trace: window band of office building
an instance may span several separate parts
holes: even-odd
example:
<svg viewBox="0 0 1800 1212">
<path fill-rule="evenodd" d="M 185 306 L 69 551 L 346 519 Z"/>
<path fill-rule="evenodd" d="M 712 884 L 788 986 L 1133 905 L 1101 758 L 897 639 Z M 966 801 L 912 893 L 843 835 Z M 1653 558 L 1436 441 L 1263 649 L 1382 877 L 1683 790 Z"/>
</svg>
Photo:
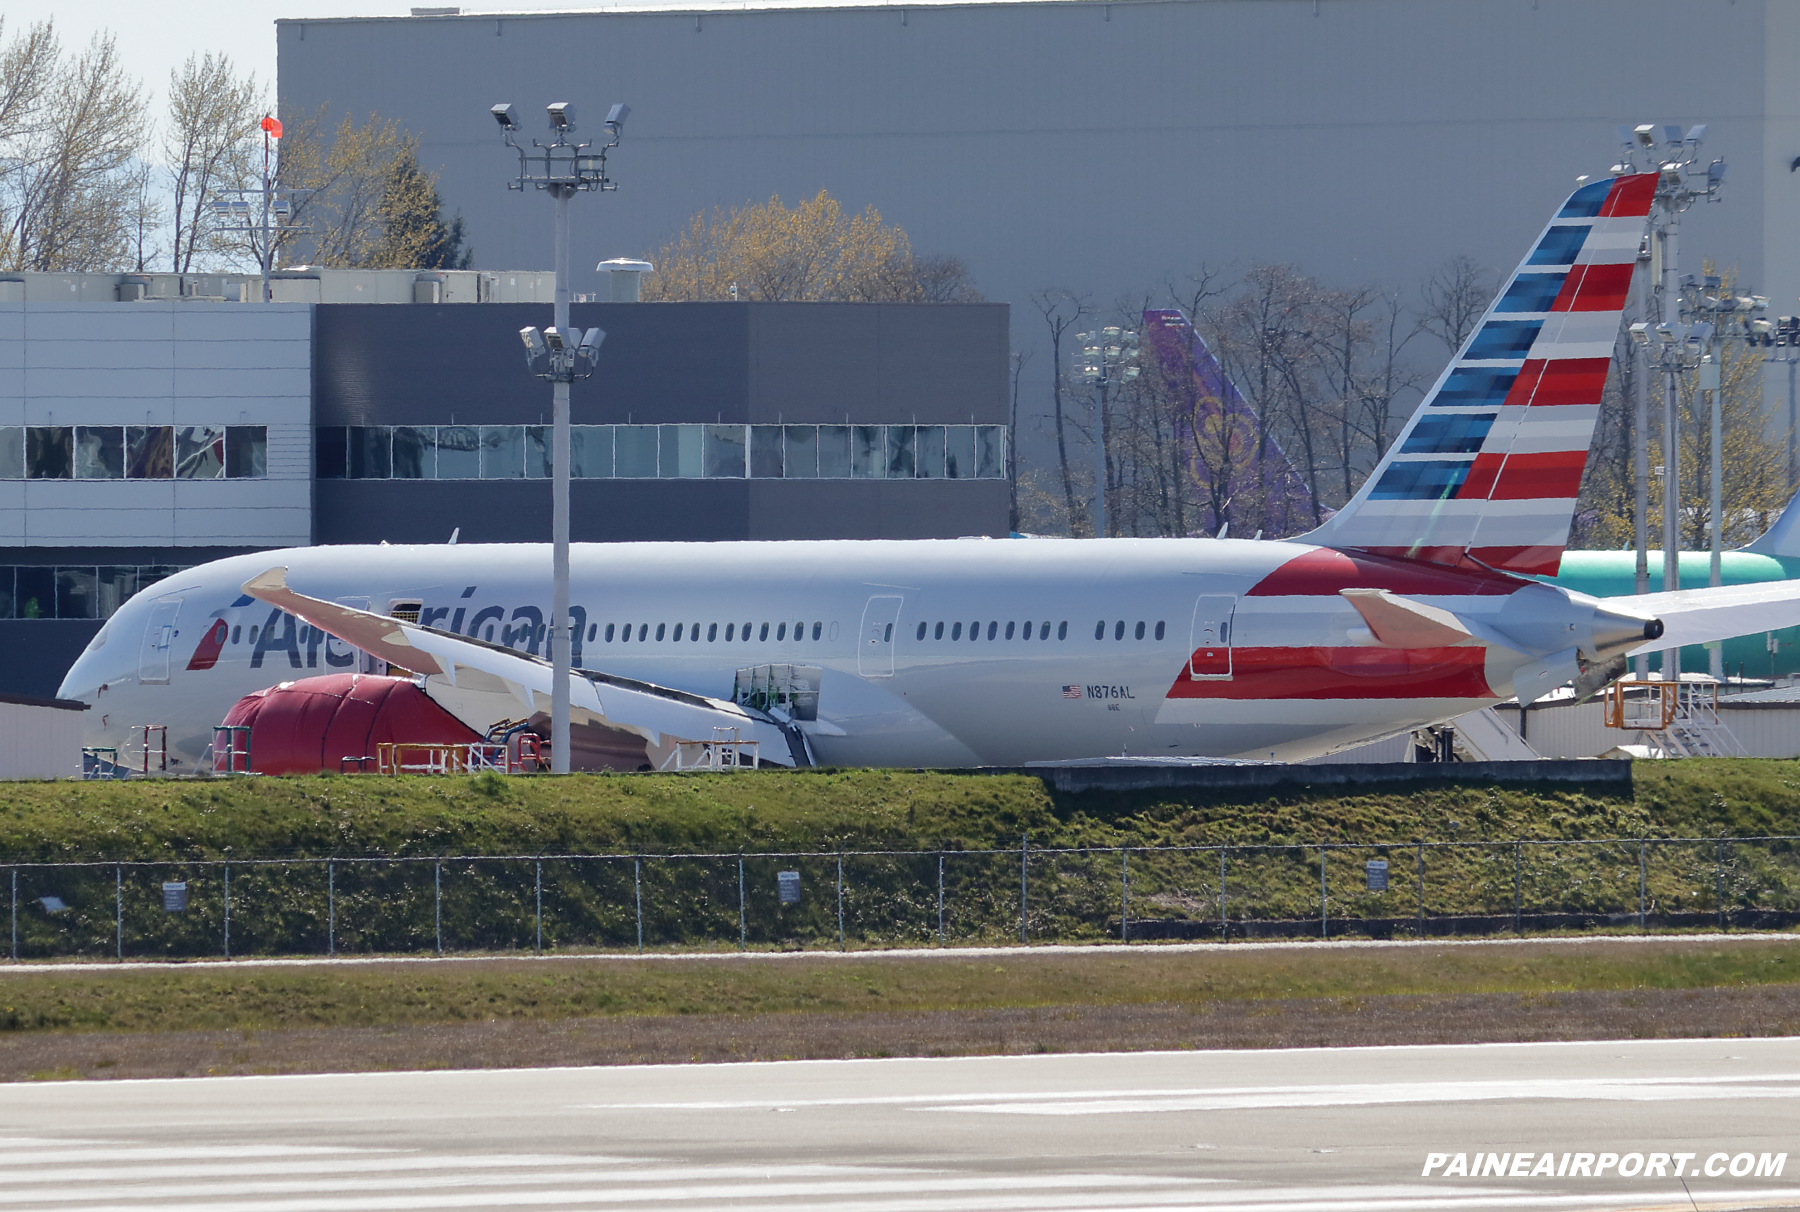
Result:
<svg viewBox="0 0 1800 1212">
<path fill-rule="evenodd" d="M 662 425 L 571 425 L 570 475 L 579 479 L 1006 479 L 1006 427 L 994 425 Z M 550 426 L 486 425 L 482 426 L 381 426 L 321 427 L 315 434 L 318 479 L 501 480 L 547 478 L 552 474 Z"/>
</svg>

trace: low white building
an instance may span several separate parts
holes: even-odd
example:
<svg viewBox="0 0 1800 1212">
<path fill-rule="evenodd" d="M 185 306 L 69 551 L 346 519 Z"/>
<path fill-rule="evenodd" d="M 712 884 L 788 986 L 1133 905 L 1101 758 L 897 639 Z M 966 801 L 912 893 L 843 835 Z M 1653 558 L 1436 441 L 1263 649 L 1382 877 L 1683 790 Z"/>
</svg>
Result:
<svg viewBox="0 0 1800 1212">
<path fill-rule="evenodd" d="M 82 713 L 88 706 L 80 702 L 0 694 L 0 780 L 76 778 L 82 774 Z"/>
</svg>

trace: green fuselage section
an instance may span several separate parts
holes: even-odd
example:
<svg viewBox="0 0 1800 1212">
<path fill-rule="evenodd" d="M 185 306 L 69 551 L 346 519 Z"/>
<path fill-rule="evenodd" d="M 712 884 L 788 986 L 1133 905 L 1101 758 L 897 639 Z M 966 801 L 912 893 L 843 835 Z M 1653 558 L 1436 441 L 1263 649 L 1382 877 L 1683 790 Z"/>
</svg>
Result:
<svg viewBox="0 0 1800 1212">
<path fill-rule="evenodd" d="M 1545 582 L 1598 598 L 1627 597 L 1635 594 L 1635 553 L 1631 551 L 1570 551 L 1563 555 L 1558 575 Z M 1800 673 L 1800 627 L 1733 638 L 1723 643 L 1723 660 L 1727 675 L 1761 678 Z M 1737 551 L 1721 553 L 1721 582 L 1726 586 L 1786 580 L 1800 575 L 1800 558 L 1780 557 Z M 1678 561 L 1681 589 L 1704 588 L 1710 584 L 1710 554 L 1705 552 L 1682 552 Z M 1680 671 L 1702 673 L 1710 671 L 1708 651 L 1700 645 L 1681 648 Z M 1648 589 L 1652 593 L 1664 590 L 1662 552 L 1652 550 L 1648 556 Z M 1650 670 L 1661 670 L 1661 654 L 1651 653 Z M 1769 635 L 1775 638 L 1778 651 L 1770 652 Z"/>
</svg>

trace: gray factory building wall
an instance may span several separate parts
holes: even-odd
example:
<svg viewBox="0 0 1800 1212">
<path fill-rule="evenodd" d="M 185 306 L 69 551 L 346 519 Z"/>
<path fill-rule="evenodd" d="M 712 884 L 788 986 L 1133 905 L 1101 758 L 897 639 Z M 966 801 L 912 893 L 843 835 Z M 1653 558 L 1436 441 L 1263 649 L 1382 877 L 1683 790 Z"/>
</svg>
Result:
<svg viewBox="0 0 1800 1212">
<path fill-rule="evenodd" d="M 656 425 L 999 426 L 1007 423 L 1007 309 L 1004 305 L 706 304 L 576 304 L 571 321 L 608 332 L 594 377 L 572 388 L 572 421 L 577 425 Z M 547 307 L 532 305 L 383 307 L 334 305 L 316 311 L 315 426 L 542 426 L 550 422 L 550 388 L 528 375 L 516 332 L 549 319 Z M 576 541 L 946 537 L 1007 533 L 1008 486 L 1004 479 L 577 478 L 572 487 L 572 536 Z M 314 484 L 314 542 L 443 542 L 457 529 L 461 542 L 547 539 L 550 494 L 547 480 L 334 479 L 327 470 Z"/>
<path fill-rule="evenodd" d="M 1708 256 L 1790 311 L 1800 286 L 1800 122 L 1800 4 L 1739 0 L 1151 0 L 1125 3 L 920 4 L 893 7 L 603 11 L 563 14 L 284 21 L 278 27 L 280 93 L 286 106 L 395 118 L 421 137 L 420 153 L 483 264 L 540 264 L 550 254 L 549 200 L 503 189 L 515 165 L 486 110 L 492 102 L 515 102 L 534 129 L 546 101 L 574 101 L 589 132 L 615 99 L 635 107 L 610 166 L 620 191 L 574 201 L 576 290 L 601 289 L 591 267 L 602 258 L 652 253 L 697 213 L 780 195 L 789 203 L 827 188 L 851 210 L 872 205 L 906 229 L 916 250 L 964 257 L 987 297 L 1012 303 L 1015 347 L 1034 351 L 1024 370 L 1026 408 L 1045 405 L 1051 365 L 1029 295 L 1038 287 L 1070 285 L 1103 307 L 1209 266 L 1235 272 L 1254 260 L 1290 263 L 1334 286 L 1381 282 L 1412 294 L 1424 274 L 1454 254 L 1509 269 L 1579 174 L 1603 173 L 1616 156 L 1616 123 L 1710 122 L 1707 152 L 1731 161 L 1726 200 L 1684 218 L 1681 251 L 1694 270 Z M 1418 357 L 1441 360 L 1442 347 L 1420 341 Z"/>
</svg>

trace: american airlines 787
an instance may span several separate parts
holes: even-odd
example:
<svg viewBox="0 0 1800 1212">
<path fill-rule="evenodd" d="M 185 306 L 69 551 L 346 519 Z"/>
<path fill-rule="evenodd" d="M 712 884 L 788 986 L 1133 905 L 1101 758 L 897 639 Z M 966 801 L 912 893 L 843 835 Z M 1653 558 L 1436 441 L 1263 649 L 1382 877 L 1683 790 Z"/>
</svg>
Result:
<svg viewBox="0 0 1800 1212">
<path fill-rule="evenodd" d="M 1301 759 L 1436 722 L 1515 696 L 1527 701 L 1571 680 L 1590 690 L 1623 673 L 1628 654 L 1800 623 L 1800 584 L 1749 585 L 1602 601 L 1529 579 L 1558 568 L 1657 177 L 1643 173 L 1582 185 L 1563 203 L 1360 491 L 1320 529 L 1294 540 L 1138 539 L 575 544 L 572 556 L 572 767 L 638 769 L 664 766 L 680 740 L 709 740 L 720 727 L 757 742 L 764 762 L 949 767 L 1129 756 Z M 509 726 L 548 733 L 550 552 L 546 544 L 309 547 L 220 560 L 172 577 L 131 599 L 71 668 L 60 693 L 89 702 L 88 743 L 120 746 L 138 725 L 165 724 L 176 768 L 205 767 L 221 720 L 249 726 L 258 771 L 334 770 L 383 741 L 461 743 Z"/>
</svg>

